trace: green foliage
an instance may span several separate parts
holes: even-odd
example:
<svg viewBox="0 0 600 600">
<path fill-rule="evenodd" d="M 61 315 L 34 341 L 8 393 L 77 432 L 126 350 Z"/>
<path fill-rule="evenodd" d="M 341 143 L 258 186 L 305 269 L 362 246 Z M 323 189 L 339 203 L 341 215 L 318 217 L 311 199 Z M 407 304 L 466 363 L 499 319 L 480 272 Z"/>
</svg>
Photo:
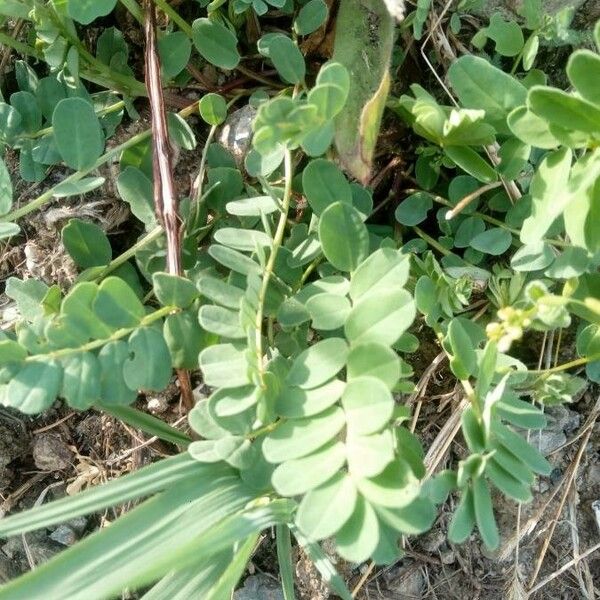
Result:
<svg viewBox="0 0 600 600">
<path fill-rule="evenodd" d="M 428 531 L 450 493 L 458 500 L 447 534 L 452 542 L 464 542 L 476 528 L 488 549 L 500 544 L 492 499 L 497 492 L 517 502 L 530 502 L 536 475 L 548 476 L 551 466 L 521 433 L 547 425 L 541 406 L 573 401 L 587 381 L 567 371 L 585 365 L 587 380 L 600 381 L 599 291 L 600 121 L 599 55 L 590 49 L 573 51 L 567 65 L 568 91 L 552 87 L 534 66 L 541 45 L 573 41 L 568 13 L 549 18 L 534 1 L 523 3 L 524 28 L 495 13 L 470 42 L 474 53 L 452 61 L 447 76 L 456 103 L 442 105 L 436 92 L 414 83 L 401 98 L 389 98 L 391 64 L 399 70 L 405 57 L 394 51 L 394 21 L 381 1 L 340 2 L 333 59 L 318 67 L 316 54 L 303 53 L 329 16 L 325 1 L 241 0 L 190 3 L 190 24 L 168 3 L 158 2 L 170 20 L 157 36 L 164 85 L 186 88 L 193 74 L 209 92 L 167 119 L 172 147 L 197 154 L 199 173 L 189 196 L 179 203 L 183 268 L 177 276 L 167 272 L 165 239 L 160 215 L 155 215 L 151 134 L 146 130 L 117 145 L 110 141 L 124 116 L 138 118 L 132 101 L 146 92 L 122 31 L 104 27 L 91 53 L 81 27 L 112 14 L 117 2 L 35 2 L 12 0 L 0 7 L 0 14 L 24 20 L 36 45 L 26 49 L 37 60 L 15 62 L 15 88 L 0 104 L 0 144 L 17 152 L 19 173 L 0 160 L 0 238 L 20 235 L 16 222 L 55 199 L 87 194 L 106 182 L 97 169 L 112 162 L 119 194 L 139 223 L 116 240 L 91 221 L 73 218 L 61 229 L 62 244 L 80 273 L 68 291 L 35 279 L 8 279 L 5 294 L 14 302 L 15 324 L 0 334 L 0 403 L 29 415 L 40 413 L 59 401 L 80 412 L 94 406 L 185 451 L 93 490 L 2 519 L 0 535 L 18 535 L 132 500 L 145 499 L 113 524 L 0 590 L 0 598 L 109 597 L 151 586 L 144 598 L 230 598 L 263 530 L 275 527 L 285 596 L 293 597 L 290 531 L 340 598 L 352 596 L 317 542 L 332 537 L 339 555 L 352 562 L 392 563 L 400 554 L 399 538 Z M 409 355 L 429 333 L 448 360 L 445 375 L 462 385 L 468 405 L 460 417 L 467 453 L 455 470 L 432 474 L 403 395 L 415 391 Z M 368 183 L 385 106 L 386 127 L 400 117 L 413 129 L 418 145 L 410 191 L 393 188 L 387 200 L 362 185 Z M 140 392 L 164 390 L 172 380 L 173 368 L 198 372 L 207 391 L 188 414 L 195 439 L 132 407 Z M 573 327 L 578 358 L 540 370 L 524 348 L 512 351 L 527 332 L 558 332 Z M 233 156 L 213 142 L 235 129 L 235 109 L 247 104 L 256 109 L 251 128 L 233 136 L 251 147 Z M 70 173 L 27 205 L 13 201 L 18 178 L 40 183 L 57 164 Z M 409 20 L 416 40 L 423 37 L 431 2 L 419 0 Z M 448 24 L 458 36 L 469 3 L 462 1 Z M 135 1 L 118 8 L 144 18 Z M 414 167 L 405 164 L 400 183 Z M 197 114 L 194 130 L 185 119 Z"/>
</svg>

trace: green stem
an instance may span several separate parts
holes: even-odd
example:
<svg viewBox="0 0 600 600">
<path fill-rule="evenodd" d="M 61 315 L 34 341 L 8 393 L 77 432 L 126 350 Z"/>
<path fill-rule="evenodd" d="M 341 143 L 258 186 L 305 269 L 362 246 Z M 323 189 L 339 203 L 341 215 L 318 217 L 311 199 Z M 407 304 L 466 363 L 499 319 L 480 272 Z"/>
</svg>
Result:
<svg viewBox="0 0 600 600">
<path fill-rule="evenodd" d="M 93 274 L 88 278 L 82 277 L 77 281 L 91 281 L 100 280 L 106 277 L 112 272 L 135 256 L 138 251 L 155 240 L 159 239 L 163 232 L 162 226 L 157 226 L 140 239 L 132 246 L 113 260 L 98 274 Z"/>
<path fill-rule="evenodd" d="M 7 46 L 14 49 L 20 54 L 26 56 L 31 56 L 43 61 L 43 53 L 32 47 L 13 38 L 7 34 L 0 31 L 0 46 Z"/>
<path fill-rule="evenodd" d="M 119 340 L 129 335 L 134 331 L 141 327 L 147 326 L 167 316 L 172 313 L 181 310 L 175 306 L 166 306 L 148 315 L 141 320 L 139 324 L 134 327 L 122 328 L 114 332 L 111 336 L 99 340 L 95 340 L 76 348 L 66 348 L 42 354 L 28 356 L 25 360 L 27 362 L 39 360 L 41 356 L 46 359 L 57 359 L 74 354 L 98 349 L 113 341 Z"/>
<path fill-rule="evenodd" d="M 445 256 L 451 255 L 451 252 L 440 244 L 433 238 L 427 234 L 422 230 L 418 227 L 412 227 L 416 233 L 426 242 L 432 247 Z"/>
<path fill-rule="evenodd" d="M 53 199 L 57 187 L 65 183 L 73 183 L 78 181 L 116 156 L 125 150 L 149 138 L 151 134 L 151 130 L 147 130 L 134 136 L 125 142 L 113 148 L 97 159 L 93 165 L 86 169 L 74 173 L 58 184 L 49 189 L 36 199 L 21 207 L 3 216 L 0 220 L 0 222 L 13 222 L 26 215 L 40 208 Z M 184 118 L 189 116 L 197 111 L 197 103 L 194 104 L 177 113 Z"/>
<path fill-rule="evenodd" d="M 193 34 L 193 30 L 191 26 L 170 6 L 166 0 L 154 0 L 155 5 L 161 9 L 173 22 L 177 24 L 180 29 L 189 37 L 192 38 Z"/>
<path fill-rule="evenodd" d="M 217 130 L 218 126 L 213 125 L 209 131 L 206 141 L 203 148 L 199 170 L 196 182 L 195 196 L 192 200 L 195 204 L 199 202 L 202 197 L 203 188 L 208 152 Z"/>
<path fill-rule="evenodd" d="M 504 229 L 509 232 L 514 236 L 518 238 L 520 237 L 520 230 L 507 226 L 506 223 L 488 215 L 476 211 L 468 215 L 480 218 L 485 221 L 493 225 Z M 571 247 L 569 246 L 571 245 L 561 240 L 543 238 L 543 241 L 554 246 L 561 248 Z M 448 200 L 440 196 L 430 194 L 431 198 L 436 202 L 450 208 L 454 208 L 454 205 Z M 421 190 L 413 190 L 417 192 Z M 412 190 L 406 190 L 407 192 Z"/>
<path fill-rule="evenodd" d="M 141 26 L 144 24 L 144 17 L 143 12 L 141 8 L 138 3 L 134 0 L 119 0 L 120 2 L 138 22 Z"/>
<path fill-rule="evenodd" d="M 282 203 L 282 210 L 274 237 L 270 255 L 266 266 L 258 299 L 258 306 L 255 321 L 255 339 L 260 381 L 263 388 L 265 387 L 264 378 L 263 356 L 262 333 L 262 327 L 264 315 L 264 305 L 269 284 L 274 268 L 278 252 L 282 244 L 285 231 L 292 193 L 292 183 L 293 169 L 290 149 L 286 149 L 284 159 L 285 180 L 284 195 Z"/>
<path fill-rule="evenodd" d="M 566 363 L 552 367 L 548 369 L 536 370 L 529 370 L 527 373 L 537 375 L 546 375 L 550 374 L 557 373 L 594 362 L 599 361 L 600 359 L 600 354 L 595 354 L 590 356 L 572 360 Z"/>
</svg>

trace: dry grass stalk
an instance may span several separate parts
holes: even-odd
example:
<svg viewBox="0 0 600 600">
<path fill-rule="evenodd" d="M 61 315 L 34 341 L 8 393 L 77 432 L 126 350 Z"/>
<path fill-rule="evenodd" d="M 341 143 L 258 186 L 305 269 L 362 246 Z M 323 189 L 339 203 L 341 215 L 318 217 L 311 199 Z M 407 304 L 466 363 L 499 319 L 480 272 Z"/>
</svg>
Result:
<svg viewBox="0 0 600 600">
<path fill-rule="evenodd" d="M 167 121 L 161 79 L 161 67 L 156 45 L 156 8 L 151 0 L 147 0 L 145 22 L 146 51 L 145 55 L 146 75 L 146 84 L 151 110 L 151 119 L 153 138 L 154 203 L 158 220 L 162 223 L 167 241 L 167 269 L 170 274 L 182 275 L 181 251 L 182 223 L 178 213 L 178 206 L 173 175 L 173 166 L 172 149 L 169 141 Z M 178 369 L 177 374 L 180 385 L 182 402 L 188 411 L 194 404 L 189 372 L 183 369 Z"/>
</svg>

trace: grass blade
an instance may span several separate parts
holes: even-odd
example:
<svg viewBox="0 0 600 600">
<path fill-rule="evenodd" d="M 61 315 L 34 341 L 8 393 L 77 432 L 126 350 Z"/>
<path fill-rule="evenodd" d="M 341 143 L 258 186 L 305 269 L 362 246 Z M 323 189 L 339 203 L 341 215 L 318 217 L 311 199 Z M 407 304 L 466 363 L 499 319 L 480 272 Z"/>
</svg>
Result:
<svg viewBox="0 0 600 600">
<path fill-rule="evenodd" d="M 304 549 L 307 554 L 313 562 L 323 578 L 333 591 L 343 600 L 352 600 L 352 595 L 346 584 L 340 574 L 339 574 L 318 543 L 309 541 L 293 524 L 290 528 L 298 542 Z"/>
<path fill-rule="evenodd" d="M 213 466 L 200 464 L 187 453 L 163 460 L 97 487 L 92 488 L 71 497 L 67 497 L 11 516 L 0 519 L 0 538 L 20 534 L 61 523 L 79 516 L 85 515 L 144 496 L 150 495 L 169 488 L 189 478 L 194 478 L 199 481 L 210 480 L 218 473 L 223 472 Z"/>
<path fill-rule="evenodd" d="M 292 560 L 292 551 L 290 531 L 288 525 L 278 525 L 276 528 L 276 536 L 277 554 L 284 598 L 284 600 L 295 600 L 294 582 Z"/>
<path fill-rule="evenodd" d="M 178 430 L 153 416 L 129 406 L 106 406 L 99 403 L 98 408 L 104 412 L 152 436 L 155 436 L 163 440 L 186 448 L 192 442 L 191 438 Z"/>
<path fill-rule="evenodd" d="M 222 552 L 202 560 L 190 567 L 172 572 L 165 577 L 143 596 L 141 600 L 189 600 L 189 598 L 205 598 L 218 582 L 220 576 L 232 561 L 234 556 L 233 549 L 230 548 Z"/>
<path fill-rule="evenodd" d="M 149 584 L 175 568 L 184 568 L 197 561 L 198 556 L 210 556 L 232 545 L 231 536 L 220 540 L 211 535 L 228 516 L 240 510 L 251 498 L 236 475 L 212 476 L 212 481 L 191 478 L 143 503 L 116 521 L 109 527 L 93 534 L 35 570 L 19 578 L 0 589 L 0 600 L 30 600 L 34 598 L 81 600 L 112 598 L 126 588 L 133 589 Z M 197 554 L 191 550 L 199 546 Z M 206 538 L 212 546 L 204 544 Z"/>
<path fill-rule="evenodd" d="M 216 584 L 206 596 L 201 596 L 206 600 L 219 600 L 232 597 L 234 591 L 253 553 L 259 536 L 255 534 L 248 537 L 235 554 L 233 559 L 224 571 Z"/>
</svg>

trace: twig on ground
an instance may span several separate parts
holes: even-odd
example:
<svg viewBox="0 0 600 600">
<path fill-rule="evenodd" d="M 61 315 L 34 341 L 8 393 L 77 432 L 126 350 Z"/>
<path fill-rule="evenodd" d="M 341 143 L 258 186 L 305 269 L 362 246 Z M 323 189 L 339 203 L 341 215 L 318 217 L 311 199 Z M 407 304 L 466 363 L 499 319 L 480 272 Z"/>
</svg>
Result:
<svg viewBox="0 0 600 600">
<path fill-rule="evenodd" d="M 573 558 L 556 571 L 554 572 L 528 591 L 529 596 L 530 595 L 538 591 L 548 584 L 551 581 L 587 557 L 600 549 L 600 543 L 597 543 L 582 554 Z"/>
<path fill-rule="evenodd" d="M 600 415 L 600 397 L 596 403 L 584 427 L 587 430 L 574 459 L 565 475 L 565 479 L 566 485 L 564 490 L 554 517 L 551 522 L 550 527 L 543 543 L 535 565 L 534 571 L 530 579 L 528 593 L 530 594 L 538 587 L 534 585 L 541 568 L 552 537 L 561 514 L 576 476 L 579 465 L 590 438 L 593 428 L 594 423 Z"/>
</svg>

